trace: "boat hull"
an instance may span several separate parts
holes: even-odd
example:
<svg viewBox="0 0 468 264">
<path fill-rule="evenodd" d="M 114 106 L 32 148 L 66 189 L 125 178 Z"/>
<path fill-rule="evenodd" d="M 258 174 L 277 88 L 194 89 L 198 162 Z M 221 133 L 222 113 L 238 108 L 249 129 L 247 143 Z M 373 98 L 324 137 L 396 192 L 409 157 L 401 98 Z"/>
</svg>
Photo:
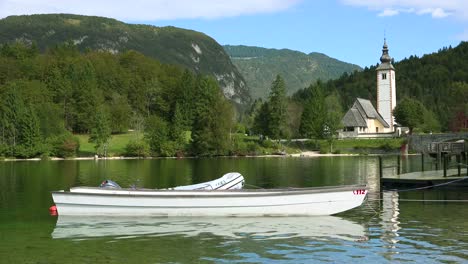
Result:
<svg viewBox="0 0 468 264">
<path fill-rule="evenodd" d="M 73 192 L 57 191 L 52 194 L 59 215 L 96 215 L 119 216 L 134 216 L 138 215 L 151 216 L 294 216 L 317 215 L 333 215 L 360 206 L 367 194 L 366 186 L 346 186 L 341 187 L 258 190 L 194 191 L 160 190 L 134 190 L 128 189 L 110 190 L 95 188 L 84 188 L 82 193 L 75 188 Z"/>
</svg>

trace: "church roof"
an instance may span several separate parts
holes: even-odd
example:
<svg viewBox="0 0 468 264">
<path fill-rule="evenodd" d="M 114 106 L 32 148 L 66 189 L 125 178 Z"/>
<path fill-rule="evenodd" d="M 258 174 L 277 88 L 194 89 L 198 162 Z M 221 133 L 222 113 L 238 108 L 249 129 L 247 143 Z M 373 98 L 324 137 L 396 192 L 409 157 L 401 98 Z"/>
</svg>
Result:
<svg viewBox="0 0 468 264">
<path fill-rule="evenodd" d="M 346 127 L 367 127 L 366 121 L 364 119 L 356 108 L 352 108 L 348 110 L 348 111 L 345 115 L 342 120 L 343 125 Z"/>
<path fill-rule="evenodd" d="M 384 127 L 388 128 L 390 127 L 388 124 L 376 110 L 370 101 L 362 98 L 357 98 L 355 102 L 349 111 L 345 115 L 342 120 L 344 127 L 367 127 L 366 119 L 377 119 Z"/>
</svg>

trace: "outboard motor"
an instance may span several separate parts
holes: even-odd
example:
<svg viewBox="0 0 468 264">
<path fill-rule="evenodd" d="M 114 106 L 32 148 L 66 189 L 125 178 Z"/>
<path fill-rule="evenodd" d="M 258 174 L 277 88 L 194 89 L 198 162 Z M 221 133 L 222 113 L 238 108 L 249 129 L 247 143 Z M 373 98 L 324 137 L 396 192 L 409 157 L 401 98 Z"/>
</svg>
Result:
<svg viewBox="0 0 468 264">
<path fill-rule="evenodd" d="M 117 189 L 121 189 L 121 187 L 115 182 L 111 180 L 106 180 L 102 182 L 99 187 L 102 188 L 108 188 Z"/>
</svg>

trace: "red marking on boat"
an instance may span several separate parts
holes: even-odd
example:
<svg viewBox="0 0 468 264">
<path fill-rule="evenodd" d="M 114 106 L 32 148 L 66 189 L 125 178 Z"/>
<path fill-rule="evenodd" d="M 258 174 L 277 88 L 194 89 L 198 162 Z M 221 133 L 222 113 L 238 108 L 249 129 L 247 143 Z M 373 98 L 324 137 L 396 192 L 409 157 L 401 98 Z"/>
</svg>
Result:
<svg viewBox="0 0 468 264">
<path fill-rule="evenodd" d="M 49 212 L 51 216 L 57 216 L 58 214 L 58 213 L 56 205 L 54 205 L 49 208 Z"/>
</svg>

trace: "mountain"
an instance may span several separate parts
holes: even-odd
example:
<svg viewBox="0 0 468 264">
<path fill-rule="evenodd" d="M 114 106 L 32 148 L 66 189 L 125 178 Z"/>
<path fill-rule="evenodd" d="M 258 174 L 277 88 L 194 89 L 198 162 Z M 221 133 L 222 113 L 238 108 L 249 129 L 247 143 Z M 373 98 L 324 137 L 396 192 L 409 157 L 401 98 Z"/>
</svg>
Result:
<svg viewBox="0 0 468 264">
<path fill-rule="evenodd" d="M 64 42 L 71 41 L 81 50 L 89 49 L 107 51 L 113 53 L 118 53 L 129 50 L 135 50 L 164 63 L 179 65 L 198 73 L 213 75 L 218 81 L 226 97 L 240 104 L 247 104 L 250 100 L 250 95 L 243 78 L 222 47 L 215 40 L 200 32 L 173 27 L 159 27 L 147 25 L 128 24 L 112 19 L 100 17 L 65 14 L 47 14 L 45 15 L 11 16 L 0 20 L 0 43 L 9 43 L 19 41 L 26 43 L 34 43 L 41 51 Z"/>
<path fill-rule="evenodd" d="M 244 77 L 250 89 L 253 98 L 264 98 L 268 96 L 271 84 L 277 74 L 281 75 L 285 81 L 289 96 L 298 90 L 308 86 L 312 83 L 319 79 L 326 81 L 327 80 L 338 78 L 345 72 L 349 73 L 361 70 L 359 66 L 334 59 L 320 53 L 313 53 L 307 54 L 297 51 L 286 49 L 270 49 L 258 47 L 240 45 L 240 46 L 225 45 L 224 48 L 231 58 L 232 61 L 236 66 Z"/>
</svg>

